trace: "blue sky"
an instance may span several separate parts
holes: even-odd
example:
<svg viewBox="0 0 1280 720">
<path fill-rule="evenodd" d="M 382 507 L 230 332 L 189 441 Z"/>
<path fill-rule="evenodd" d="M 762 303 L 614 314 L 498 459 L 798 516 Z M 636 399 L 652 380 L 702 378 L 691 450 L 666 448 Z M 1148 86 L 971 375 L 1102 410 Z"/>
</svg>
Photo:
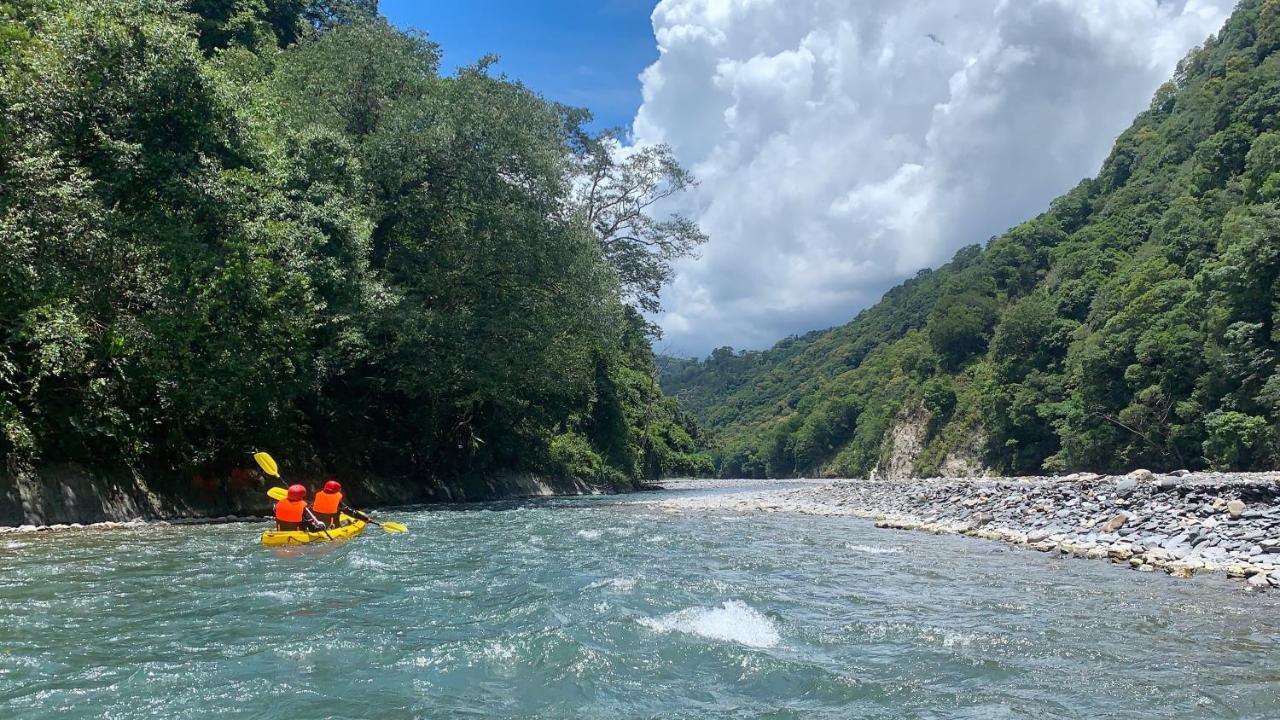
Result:
<svg viewBox="0 0 1280 720">
<path fill-rule="evenodd" d="M 426 31 L 443 48 L 445 73 L 491 53 L 502 57 L 497 70 L 520 81 L 552 100 L 593 110 L 597 127 L 629 127 L 642 98 L 638 74 L 658 57 L 649 17 L 655 3 L 651 0 L 391 0 L 381 0 L 380 11 L 394 24 Z"/>
<path fill-rule="evenodd" d="M 701 356 L 720 345 L 761 349 L 788 335 L 845 323 L 900 281 L 1045 210 L 1052 199 L 1097 172 L 1115 137 L 1131 123 L 1188 50 L 1220 27 L 1237 0 L 912 0 L 736 0 L 454 0 L 382 0 L 381 11 L 395 24 L 427 31 L 443 48 L 446 72 L 493 52 L 503 58 L 498 70 L 558 102 L 592 109 L 600 126 L 632 129 L 635 144 L 666 143 L 702 183 L 678 204 L 711 238 L 698 257 L 679 261 L 673 283 L 663 291 L 662 351 Z M 664 38 L 664 54 L 658 58 L 655 30 Z"/>
</svg>

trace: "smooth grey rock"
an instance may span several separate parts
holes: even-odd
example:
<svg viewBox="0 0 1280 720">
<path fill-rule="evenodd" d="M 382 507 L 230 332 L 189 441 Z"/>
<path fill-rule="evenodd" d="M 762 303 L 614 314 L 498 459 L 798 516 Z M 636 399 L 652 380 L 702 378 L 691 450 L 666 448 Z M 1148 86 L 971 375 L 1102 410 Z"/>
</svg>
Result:
<svg viewBox="0 0 1280 720">
<path fill-rule="evenodd" d="M 1239 519 L 1244 512 L 1246 507 L 1244 502 L 1238 499 L 1233 499 L 1227 503 L 1226 507 L 1229 514 L 1232 519 Z"/>
</svg>

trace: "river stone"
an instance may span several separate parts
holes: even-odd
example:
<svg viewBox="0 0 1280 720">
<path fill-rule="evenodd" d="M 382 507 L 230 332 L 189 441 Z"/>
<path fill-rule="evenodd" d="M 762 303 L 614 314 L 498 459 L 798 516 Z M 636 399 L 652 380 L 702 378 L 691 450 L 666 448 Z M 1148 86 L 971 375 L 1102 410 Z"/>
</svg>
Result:
<svg viewBox="0 0 1280 720">
<path fill-rule="evenodd" d="M 1270 584 L 1268 574 L 1259 572 L 1249 577 L 1247 581 L 1249 585 L 1254 588 L 1259 588 L 1268 587 Z"/>
<path fill-rule="evenodd" d="M 1180 469 L 1174 471 L 1168 474 L 1174 477 L 1186 477 L 1191 475 L 1191 471 L 1184 469 Z"/>
<path fill-rule="evenodd" d="M 1155 483 L 1155 488 L 1162 490 L 1169 490 L 1177 487 L 1182 484 L 1182 477 L 1165 477 L 1158 479 Z"/>
<path fill-rule="evenodd" d="M 1233 499 L 1226 504 L 1226 508 L 1232 519 L 1239 519 L 1245 510 L 1245 503 L 1237 499 Z"/>
<path fill-rule="evenodd" d="M 1127 477 L 1120 480 L 1116 483 L 1115 489 L 1118 494 L 1126 496 L 1132 494 L 1137 486 L 1137 480 L 1135 479 Z"/>
<path fill-rule="evenodd" d="M 1120 513 L 1115 515 L 1104 524 L 1102 528 L 1103 532 L 1113 533 L 1123 527 L 1128 520 L 1128 516 L 1122 513 Z"/>
</svg>

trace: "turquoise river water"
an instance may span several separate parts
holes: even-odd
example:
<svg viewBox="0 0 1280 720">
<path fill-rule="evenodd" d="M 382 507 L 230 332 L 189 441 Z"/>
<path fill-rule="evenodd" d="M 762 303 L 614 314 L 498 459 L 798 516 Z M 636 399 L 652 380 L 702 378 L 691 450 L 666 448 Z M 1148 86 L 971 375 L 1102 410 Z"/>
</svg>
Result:
<svg viewBox="0 0 1280 720">
<path fill-rule="evenodd" d="M 1280 597 L 1242 593 L 1238 584 L 1212 577 L 1178 580 L 1092 561 L 1061 559 L 980 540 L 876 530 L 866 521 L 798 516 L 663 512 L 650 503 L 676 493 L 382 513 L 411 527 L 408 536 L 373 531 L 340 547 L 281 554 L 262 548 L 253 524 L 0 535 L 0 718 L 947 718 L 1280 718 Z"/>
</svg>

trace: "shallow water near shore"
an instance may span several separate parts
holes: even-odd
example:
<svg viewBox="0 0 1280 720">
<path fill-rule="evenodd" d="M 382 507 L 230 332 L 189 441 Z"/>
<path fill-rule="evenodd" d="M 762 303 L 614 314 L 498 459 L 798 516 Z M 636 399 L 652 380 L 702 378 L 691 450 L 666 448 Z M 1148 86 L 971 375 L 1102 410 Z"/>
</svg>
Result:
<svg viewBox="0 0 1280 720">
<path fill-rule="evenodd" d="M 408 536 L 372 531 L 342 546 L 280 554 L 260 547 L 255 526 L 245 524 L 9 535 L 0 539 L 0 718 L 370 717 L 579 718 L 1270 718 L 1280 715 L 1280 596 L 1248 594 L 1220 576 L 1181 580 L 1092 561 L 1059 558 L 969 538 L 876 530 L 869 521 L 801 516 L 662 511 L 652 503 L 726 490 L 695 489 L 630 496 L 386 513 L 410 527 Z"/>
</svg>

